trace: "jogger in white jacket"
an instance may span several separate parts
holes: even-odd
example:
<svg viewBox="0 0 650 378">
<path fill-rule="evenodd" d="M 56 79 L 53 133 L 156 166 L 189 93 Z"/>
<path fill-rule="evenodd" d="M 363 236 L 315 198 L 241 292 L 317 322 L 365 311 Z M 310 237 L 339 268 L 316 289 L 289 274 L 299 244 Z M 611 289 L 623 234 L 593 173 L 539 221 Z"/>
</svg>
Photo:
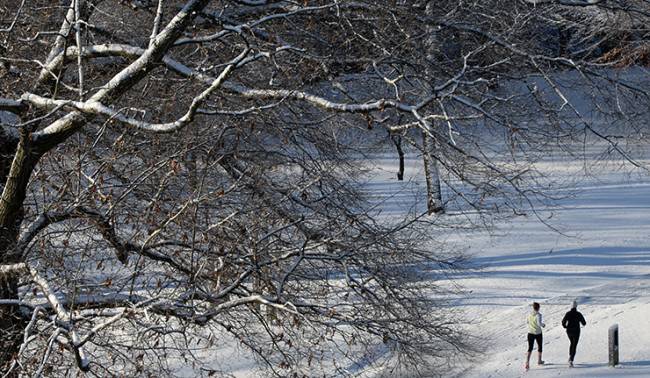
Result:
<svg viewBox="0 0 650 378">
<path fill-rule="evenodd" d="M 542 345 L 543 341 L 542 330 L 545 326 L 542 315 L 539 311 L 540 307 L 540 303 L 534 302 L 532 306 L 534 311 L 527 317 L 528 335 L 527 334 L 528 345 L 528 349 L 526 357 L 525 369 L 529 369 L 529 363 L 535 341 L 537 342 L 538 350 L 538 365 L 544 364 L 542 357 Z"/>
</svg>

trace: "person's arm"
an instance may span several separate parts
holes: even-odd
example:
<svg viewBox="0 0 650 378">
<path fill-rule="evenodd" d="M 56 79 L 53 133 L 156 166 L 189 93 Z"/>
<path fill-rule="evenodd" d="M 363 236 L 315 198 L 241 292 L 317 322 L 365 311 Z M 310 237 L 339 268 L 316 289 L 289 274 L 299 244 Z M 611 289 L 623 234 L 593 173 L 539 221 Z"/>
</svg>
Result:
<svg viewBox="0 0 650 378">
<path fill-rule="evenodd" d="M 567 328 L 568 318 L 568 312 L 563 318 L 561 323 L 563 327 L 563 328 Z"/>
<path fill-rule="evenodd" d="M 545 323 L 544 325 L 542 318 L 542 314 L 540 313 L 537 314 L 537 319 L 538 323 L 541 327 L 545 327 Z"/>
<path fill-rule="evenodd" d="M 586 321 L 583 315 L 581 313 L 580 315 L 580 321 L 584 327 L 585 325 L 586 327 Z"/>
</svg>

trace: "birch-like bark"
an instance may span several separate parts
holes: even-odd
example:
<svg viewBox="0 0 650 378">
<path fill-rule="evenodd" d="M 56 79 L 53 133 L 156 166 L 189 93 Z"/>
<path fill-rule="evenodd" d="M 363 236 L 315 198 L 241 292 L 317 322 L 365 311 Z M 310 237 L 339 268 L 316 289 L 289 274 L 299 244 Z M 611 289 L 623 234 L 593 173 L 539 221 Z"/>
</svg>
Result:
<svg viewBox="0 0 650 378">
<path fill-rule="evenodd" d="M 422 130 L 423 150 L 423 160 L 427 190 L 427 205 L 428 213 L 431 214 L 444 212 L 444 208 L 442 199 L 442 195 L 440 178 L 440 174 L 437 161 L 435 155 L 435 140 L 434 142 L 429 134 Z"/>
<path fill-rule="evenodd" d="M 440 158 L 437 150 L 438 145 L 431 137 L 427 130 L 422 131 L 423 160 L 425 175 L 427 186 L 427 208 L 429 214 L 439 213 L 444 211 L 442 196 L 440 174 L 437 158 Z M 440 48 L 440 44 L 436 37 L 436 25 L 430 24 L 425 27 L 427 34 L 424 40 L 427 60 L 431 63 L 435 61 L 435 53 L 434 49 Z M 432 19 L 435 1 L 429 1 L 426 6 L 425 11 L 426 16 Z M 433 80 L 434 76 L 427 63 L 427 77 Z M 433 129 L 436 125 L 432 120 L 429 127 Z"/>
</svg>

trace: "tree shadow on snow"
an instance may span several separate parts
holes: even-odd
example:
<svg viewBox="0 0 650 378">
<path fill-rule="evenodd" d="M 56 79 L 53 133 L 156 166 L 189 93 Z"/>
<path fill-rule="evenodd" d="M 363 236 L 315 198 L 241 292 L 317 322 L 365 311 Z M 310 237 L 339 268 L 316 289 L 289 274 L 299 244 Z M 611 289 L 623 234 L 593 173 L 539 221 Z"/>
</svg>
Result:
<svg viewBox="0 0 650 378">
<path fill-rule="evenodd" d="M 540 252 L 534 252 L 488 257 L 484 257 L 472 259 L 471 262 L 477 268 L 510 267 L 533 265 L 561 265 L 566 266 L 570 265 L 583 266 L 604 266 L 646 265 L 650 266 L 650 246 L 646 247 L 594 247 L 577 249 L 555 250 Z"/>
<path fill-rule="evenodd" d="M 650 367 L 650 360 L 645 360 L 647 361 L 633 361 L 625 362 L 621 363 L 621 367 L 625 368 L 628 367 L 632 368 L 637 367 Z"/>
</svg>

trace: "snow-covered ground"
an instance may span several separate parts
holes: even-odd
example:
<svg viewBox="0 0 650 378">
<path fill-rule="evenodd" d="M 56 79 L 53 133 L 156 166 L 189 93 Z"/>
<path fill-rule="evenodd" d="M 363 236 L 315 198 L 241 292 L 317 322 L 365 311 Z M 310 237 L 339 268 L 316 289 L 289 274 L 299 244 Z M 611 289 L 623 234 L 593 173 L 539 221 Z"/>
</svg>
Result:
<svg viewBox="0 0 650 378">
<path fill-rule="evenodd" d="M 469 332 L 477 336 L 476 345 L 485 353 L 459 370 L 446 375 L 464 377 L 616 377 L 650 377 L 650 176 L 631 174 L 616 164 L 602 165 L 595 161 L 590 169 L 594 175 L 585 174 L 583 162 L 565 162 L 561 164 L 553 163 L 539 168 L 555 178 L 564 178 L 577 192 L 541 213 L 560 234 L 533 217 L 517 217 L 498 226 L 495 232 L 456 233 L 446 240 L 468 248 L 467 252 L 473 255 L 472 263 L 477 269 L 456 274 L 451 278 L 467 290 L 452 303 L 466 313 Z M 525 319 L 533 301 L 539 302 L 547 325 L 544 331 L 544 367 L 533 363 L 528 373 L 523 370 L 526 345 Z M 383 180 L 374 179 L 370 189 L 381 193 L 399 193 L 382 205 L 387 213 L 402 210 L 410 197 L 422 192 L 421 183 L 397 183 L 389 174 L 396 162 L 386 160 L 379 166 L 385 169 Z M 567 363 L 569 341 L 559 322 L 575 298 L 588 323 L 582 331 L 574 368 L 570 369 Z M 617 323 L 620 328 L 620 365 L 614 369 L 607 366 L 608 327 Z M 412 178 L 420 174 L 416 160 L 407 165 Z"/>
<path fill-rule="evenodd" d="M 439 238 L 450 246 L 456 246 L 472 256 L 469 269 L 452 274 L 448 282 L 463 286 L 463 293 L 451 299 L 451 305 L 465 313 L 468 332 L 474 336 L 475 346 L 484 353 L 447 372 L 437 372 L 449 377 L 650 377 L 650 174 L 640 172 L 621 162 L 609 162 L 550 158 L 536 167 L 566 188 L 555 193 L 565 197 L 539 213 L 545 224 L 533 216 L 517 216 L 496 224 L 492 230 L 438 229 Z M 397 158 L 386 153 L 371 158 L 375 165 L 369 172 L 365 188 L 384 217 L 401 217 L 410 212 L 421 211 L 425 192 L 421 162 L 416 156 L 409 155 L 404 183 L 396 180 Z M 537 366 L 534 351 L 530 371 L 523 369 L 527 345 L 525 320 L 533 301 L 539 302 L 547 325 L 544 331 L 544 366 Z M 238 377 L 261 376 L 243 347 L 236 347 L 233 340 L 219 350 L 218 369 Z M 560 321 L 575 298 L 588 323 L 582 331 L 574 368 L 569 368 L 567 363 L 569 342 Z M 614 323 L 620 326 L 620 365 L 615 368 L 608 367 L 608 328 Z M 358 375 L 363 378 L 397 376 L 374 368 L 370 362 Z M 455 216 L 451 214 L 442 216 L 447 222 Z"/>
<path fill-rule="evenodd" d="M 457 303 L 477 322 L 471 329 L 485 339 L 486 355 L 479 364 L 462 375 L 470 377 L 512 377 L 524 374 L 525 329 L 524 320 L 533 301 L 540 301 L 547 326 L 544 333 L 544 358 L 548 364 L 542 367 L 533 366 L 526 375 L 534 377 L 563 376 L 650 376 L 650 248 L 650 183 L 605 183 L 586 185 L 575 199 L 562 201 L 563 208 L 553 210 L 555 220 L 569 236 L 562 236 L 533 220 L 518 220 L 512 224 L 506 236 L 491 239 L 477 236 L 470 241 L 475 263 L 484 267 L 478 272 L 457 278 L 459 283 L 472 291 Z M 567 370 L 568 340 L 560 322 L 575 297 L 589 324 L 583 329 L 576 359 L 576 368 Z M 607 368 L 607 330 L 614 323 L 620 324 L 621 356 L 622 365 L 616 369 Z"/>
</svg>

